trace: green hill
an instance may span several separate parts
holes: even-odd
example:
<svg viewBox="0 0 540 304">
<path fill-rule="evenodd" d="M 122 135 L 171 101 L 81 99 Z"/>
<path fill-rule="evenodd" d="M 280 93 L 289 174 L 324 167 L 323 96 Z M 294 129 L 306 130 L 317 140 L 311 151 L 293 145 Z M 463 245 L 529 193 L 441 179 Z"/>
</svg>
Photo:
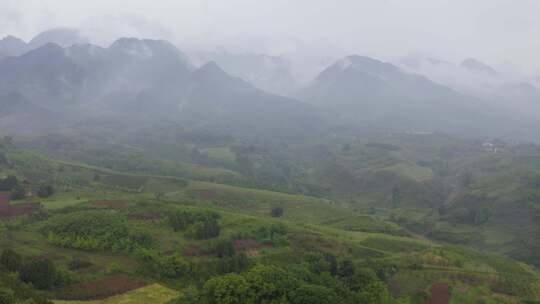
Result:
<svg viewBox="0 0 540 304">
<path fill-rule="evenodd" d="M 410 215 L 411 222 L 402 222 L 398 216 L 412 210 L 405 206 L 378 208 L 352 200 L 328 199 L 163 176 L 121 173 L 108 169 L 53 160 L 37 154 L 11 148 L 4 150 L 10 165 L 2 168 L 4 175 L 14 174 L 27 188 L 34 189 L 45 183 L 54 186 L 56 193 L 46 198 L 28 198 L 42 201 L 43 211 L 27 217 L 3 219 L 1 248 L 13 250 L 23 264 L 31 265 L 37 258 L 54 263 L 55 275 L 50 287 L 19 294 L 15 297 L 51 298 L 63 303 L 92 300 L 87 303 L 136 303 L 131 300 L 139 293 L 154 297 L 139 286 L 158 283 L 177 291 L 176 297 L 214 297 L 212 284 L 236 284 L 241 281 L 250 286 L 255 278 L 267 271 L 277 271 L 299 289 L 289 291 L 278 289 L 288 297 L 297 297 L 299 292 L 323 292 L 325 297 L 338 297 L 344 302 L 376 297 L 382 303 L 413 303 L 438 296 L 431 291 L 447 288 L 455 301 L 472 302 L 489 299 L 511 304 L 521 299 L 538 299 L 539 274 L 534 268 L 500 255 L 432 241 L 417 234 Z M 21 293 L 23 288 L 3 273 L 0 283 Z M 426 218 L 429 210 L 416 206 L 418 220 Z M 28 272 L 30 268 L 21 267 L 22 280 L 35 280 Z M 353 278 L 365 280 L 367 285 L 353 285 Z M 426 182 L 404 175 L 406 180 L 417 183 Z M 442 227 L 448 222 L 441 217 L 436 223 Z M 451 231 L 457 231 L 458 226 L 450 225 Z M 281 208 L 281 214 L 272 211 Z"/>
</svg>

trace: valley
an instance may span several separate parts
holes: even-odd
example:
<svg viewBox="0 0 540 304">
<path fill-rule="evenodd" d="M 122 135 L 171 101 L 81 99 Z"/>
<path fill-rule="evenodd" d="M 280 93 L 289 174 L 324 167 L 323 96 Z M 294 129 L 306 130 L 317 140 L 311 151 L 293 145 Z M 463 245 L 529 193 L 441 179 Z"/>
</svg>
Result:
<svg viewBox="0 0 540 304">
<path fill-rule="evenodd" d="M 354 54 L 335 61 L 303 88 L 295 88 L 290 64 L 278 57 L 205 52 L 187 55 L 168 40 L 120 38 L 107 47 L 95 45 L 75 32 L 61 29 L 43 33 L 27 43 L 11 37 L 0 40 L 0 292 L 0 304 L 145 303 L 168 304 L 314 304 L 537 303 L 540 299 L 540 151 L 535 114 L 521 116 L 476 94 L 468 94 L 387 62 Z M 496 75 L 490 67 L 470 58 L 459 67 Z"/>
</svg>

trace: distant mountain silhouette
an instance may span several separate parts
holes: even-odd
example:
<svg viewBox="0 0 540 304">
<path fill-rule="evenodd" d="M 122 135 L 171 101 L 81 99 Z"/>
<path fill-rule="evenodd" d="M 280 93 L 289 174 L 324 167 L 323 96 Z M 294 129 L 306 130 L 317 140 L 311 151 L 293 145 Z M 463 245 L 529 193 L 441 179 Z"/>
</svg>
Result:
<svg viewBox="0 0 540 304">
<path fill-rule="evenodd" d="M 185 55 L 169 42 L 158 40 L 141 40 L 133 38 L 122 38 L 113 43 L 108 49 L 88 44 L 79 44 L 64 48 L 56 44 L 49 43 L 18 57 L 11 57 L 0 60 L 0 92 L 17 92 L 27 101 L 50 111 L 64 115 L 65 123 L 78 117 L 92 116 L 115 117 L 128 120 L 172 120 L 191 126 L 212 127 L 252 136 L 259 134 L 280 134 L 287 136 L 315 131 L 323 125 L 315 107 L 294 100 L 267 93 L 238 78 L 230 76 L 213 61 L 198 69 L 194 68 Z"/>
<path fill-rule="evenodd" d="M 303 99 L 328 111 L 333 111 L 339 115 L 342 121 L 362 127 L 372 127 L 402 130 L 439 131 L 463 135 L 510 134 L 508 130 L 501 128 L 499 121 L 511 118 L 501 111 L 488 107 L 486 103 L 476 98 L 459 93 L 454 90 L 434 82 L 423 76 L 406 73 L 394 65 L 366 57 L 356 56 L 350 56 L 340 60 L 322 72 L 302 93 Z"/>
</svg>

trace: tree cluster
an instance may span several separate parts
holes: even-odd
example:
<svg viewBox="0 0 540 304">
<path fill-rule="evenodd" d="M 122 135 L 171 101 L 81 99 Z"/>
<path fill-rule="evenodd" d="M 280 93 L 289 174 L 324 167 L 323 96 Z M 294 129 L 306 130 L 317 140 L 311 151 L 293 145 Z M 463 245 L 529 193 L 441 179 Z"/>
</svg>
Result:
<svg viewBox="0 0 540 304">
<path fill-rule="evenodd" d="M 221 229 L 217 220 L 220 218 L 219 214 L 212 212 L 194 212 L 182 210 L 169 215 L 168 221 L 171 227 L 176 231 L 185 231 L 186 238 L 187 237 L 198 240 L 209 239 L 219 236 Z"/>
<path fill-rule="evenodd" d="M 17 273 L 22 282 L 30 284 L 35 288 L 43 290 L 47 290 L 65 283 L 70 280 L 64 272 L 60 271 L 50 259 L 44 258 L 24 258 L 13 250 L 9 249 L 5 249 L 0 256 L 0 267 L 11 273 Z"/>
<path fill-rule="evenodd" d="M 10 191 L 20 184 L 16 176 L 11 175 L 9 176 L 8 176 L 4 179 L 0 179 L 0 191 Z"/>
<path fill-rule="evenodd" d="M 271 212 L 271 216 L 274 217 L 282 217 L 284 213 L 284 209 L 281 207 L 274 207 L 276 208 L 272 208 Z"/>
<path fill-rule="evenodd" d="M 260 264 L 243 273 L 231 273 L 211 278 L 199 289 L 192 288 L 175 301 L 176 304 L 192 304 L 196 303 L 207 304 L 250 304 L 261 303 L 284 304 L 315 304 L 340 303 L 344 304 L 369 303 L 389 303 L 390 299 L 386 286 L 375 274 L 373 270 L 356 267 L 352 261 L 346 259 L 338 260 L 333 254 L 316 253 L 306 255 L 303 263 L 286 269 L 274 266 Z"/>
<path fill-rule="evenodd" d="M 48 220 L 43 227 L 42 231 L 53 244 L 64 247 L 86 250 L 106 250 L 131 252 L 138 248 L 149 248 L 152 244 L 152 238 L 150 234 L 144 231 L 129 226 L 126 219 L 121 215 L 114 212 L 106 211 L 80 211 L 67 214 L 58 215 Z"/>
<path fill-rule="evenodd" d="M 55 190 L 53 186 L 51 185 L 45 184 L 41 184 L 43 185 L 40 185 L 37 191 L 37 195 L 42 198 L 47 198 L 51 196 L 55 193 Z"/>
</svg>

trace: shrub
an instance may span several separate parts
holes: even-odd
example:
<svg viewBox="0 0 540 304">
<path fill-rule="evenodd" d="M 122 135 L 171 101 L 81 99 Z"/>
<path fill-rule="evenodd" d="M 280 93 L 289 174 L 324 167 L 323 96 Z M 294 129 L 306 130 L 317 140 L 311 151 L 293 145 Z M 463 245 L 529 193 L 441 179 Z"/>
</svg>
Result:
<svg viewBox="0 0 540 304">
<path fill-rule="evenodd" d="M 284 209 L 281 207 L 275 207 L 277 208 L 272 208 L 271 212 L 271 216 L 274 217 L 282 217 L 284 213 Z"/>
<path fill-rule="evenodd" d="M 186 229 L 191 225 L 194 223 L 195 219 L 194 214 L 186 211 L 178 211 L 174 213 L 173 213 L 168 216 L 168 220 L 171 227 L 176 231 L 181 231 Z"/>
<path fill-rule="evenodd" d="M 287 226 L 280 224 L 273 224 L 269 226 L 263 226 L 259 228 L 255 231 L 255 236 L 257 240 L 262 243 L 269 243 L 269 242 L 274 244 L 279 243 L 284 243 L 286 240 L 282 237 L 287 234 Z"/>
<path fill-rule="evenodd" d="M 46 198 L 52 196 L 55 192 L 54 187 L 50 185 L 41 185 L 38 190 L 37 193 L 38 196 L 42 198 Z"/>
<path fill-rule="evenodd" d="M 94 265 L 90 262 L 85 260 L 77 259 L 73 259 L 73 260 L 69 262 L 68 267 L 71 270 L 77 270 L 87 268 L 92 266 Z"/>
<path fill-rule="evenodd" d="M 0 165 L 7 165 L 9 164 L 7 156 L 1 151 L 0 152 Z"/>
<path fill-rule="evenodd" d="M 309 253 L 304 256 L 304 263 L 307 269 L 313 273 L 318 274 L 320 274 L 324 272 L 328 272 L 330 273 L 332 266 L 331 264 L 325 257 L 322 253 Z"/>
<path fill-rule="evenodd" d="M 322 286 L 314 285 L 304 285 L 291 293 L 290 300 L 290 304 L 320 304 L 335 303 L 337 296 L 331 289 Z"/>
<path fill-rule="evenodd" d="M 24 199 L 26 195 L 26 191 L 25 188 L 20 185 L 16 185 L 11 191 L 11 196 L 10 194 L 11 199 L 15 200 Z"/>
<path fill-rule="evenodd" d="M 169 225 L 176 231 L 181 231 L 185 230 L 195 223 L 215 220 L 216 222 L 220 217 L 218 213 L 212 212 L 193 212 L 182 210 L 173 213 L 168 216 Z"/>
<path fill-rule="evenodd" d="M 374 281 L 363 287 L 361 291 L 358 293 L 358 297 L 359 303 L 368 303 L 379 304 L 388 303 L 389 299 L 391 298 L 388 291 L 386 286 L 382 282 L 378 281 Z"/>
<path fill-rule="evenodd" d="M 197 288 L 192 287 L 188 287 L 181 292 L 180 296 L 169 303 L 170 304 L 197 304 L 204 303 L 200 300 L 201 296 Z"/>
<path fill-rule="evenodd" d="M 15 303 L 15 296 L 13 290 L 5 288 L 0 288 L 0 304 L 11 304 Z"/>
<path fill-rule="evenodd" d="M 31 283 L 35 287 L 39 289 L 49 289 L 53 287 L 56 281 L 57 276 L 56 268 L 54 264 L 51 260 L 47 259 L 38 259 L 30 262 L 25 265 L 21 273 L 21 278 L 24 282 Z"/>
<path fill-rule="evenodd" d="M 241 304 L 250 303 L 249 298 L 249 287 L 247 282 L 243 276 L 236 274 L 228 274 L 223 276 L 210 279 L 205 284 L 203 288 L 203 297 L 208 304 Z"/>
<path fill-rule="evenodd" d="M 232 273 L 234 272 L 239 273 L 248 269 L 250 263 L 248 258 L 245 253 L 238 253 L 240 254 L 235 254 L 231 256 L 226 256 L 220 259 L 218 265 L 219 267 L 218 272 L 221 274 Z"/>
<path fill-rule="evenodd" d="M 112 262 L 107 265 L 107 273 L 110 274 L 116 274 L 121 272 L 121 268 L 119 264 L 115 262 Z"/>
<path fill-rule="evenodd" d="M 85 250 L 101 250 L 124 251 L 130 252 L 139 247 L 147 248 L 151 246 L 152 242 L 151 235 L 146 232 L 130 227 L 126 219 L 122 216 L 113 212 L 107 211 L 82 211 L 67 214 L 59 215 L 48 220 L 42 229 L 42 232 L 47 235 L 49 240 L 53 243 L 60 246 Z"/>
<path fill-rule="evenodd" d="M 212 251 L 220 258 L 233 256 L 236 252 L 235 248 L 230 240 L 220 240 L 213 245 L 214 247 Z"/>
<path fill-rule="evenodd" d="M 208 218 L 204 220 L 197 222 L 190 226 L 186 233 L 186 236 L 198 240 L 208 239 L 213 238 L 219 236 L 221 230 L 219 225 L 216 219 L 212 218 Z"/>
<path fill-rule="evenodd" d="M 0 179 L 0 191 L 10 191 L 18 185 L 18 180 L 15 176 L 11 175 L 4 179 Z"/>
<path fill-rule="evenodd" d="M 248 271 L 245 275 L 247 281 L 254 296 L 254 303 L 286 303 L 287 296 L 297 288 L 300 284 L 299 280 L 290 273 L 283 269 L 278 267 L 272 266 L 257 265 Z"/>
<path fill-rule="evenodd" d="M 163 257 L 160 260 L 160 267 L 161 271 L 160 272 L 163 277 L 170 278 L 179 278 L 186 275 L 190 273 L 191 269 L 191 266 L 189 262 L 185 260 L 182 256 L 177 254 L 169 256 Z"/>
<path fill-rule="evenodd" d="M 17 272 L 21 270 L 23 265 L 22 257 L 14 251 L 10 249 L 5 249 L 2 253 L 0 257 L 0 264 L 5 267 L 8 271 L 15 272 Z"/>
</svg>

